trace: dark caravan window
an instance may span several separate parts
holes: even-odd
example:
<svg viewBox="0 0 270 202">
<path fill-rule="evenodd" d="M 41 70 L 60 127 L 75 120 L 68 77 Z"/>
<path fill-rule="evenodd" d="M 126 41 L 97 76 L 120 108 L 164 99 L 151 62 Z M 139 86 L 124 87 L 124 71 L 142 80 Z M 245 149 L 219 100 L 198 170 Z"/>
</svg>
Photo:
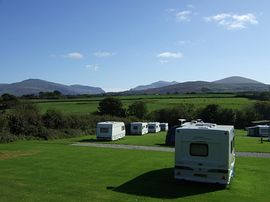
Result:
<svg viewBox="0 0 270 202">
<path fill-rule="evenodd" d="M 199 156 L 204 157 L 208 156 L 208 144 L 202 143 L 191 143 L 190 146 L 190 155 L 193 156 Z"/>
<path fill-rule="evenodd" d="M 100 133 L 108 133 L 109 132 L 109 128 L 100 128 Z"/>
</svg>

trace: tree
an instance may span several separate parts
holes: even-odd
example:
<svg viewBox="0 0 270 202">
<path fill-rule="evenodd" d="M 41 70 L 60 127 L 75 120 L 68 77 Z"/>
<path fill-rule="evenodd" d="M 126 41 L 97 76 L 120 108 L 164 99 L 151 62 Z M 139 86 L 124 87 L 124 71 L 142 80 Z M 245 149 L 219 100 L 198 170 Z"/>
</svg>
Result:
<svg viewBox="0 0 270 202">
<path fill-rule="evenodd" d="M 219 117 L 217 116 L 219 116 L 220 106 L 216 104 L 212 104 L 208 105 L 204 108 L 202 110 L 200 114 L 200 118 L 204 121 L 207 122 L 216 123 Z"/>
<path fill-rule="evenodd" d="M 211 104 L 209 105 L 208 105 L 204 108 L 202 110 L 200 114 L 200 117 L 203 121 L 208 122 L 215 123 L 219 124 L 234 125 L 236 121 L 237 112 L 234 110 L 220 107 L 220 105 L 215 104 Z"/>
<path fill-rule="evenodd" d="M 8 122 L 10 130 L 11 133 L 17 135 L 24 135 L 31 136 L 33 133 L 33 130 L 37 131 L 37 128 L 41 126 L 41 115 L 38 108 L 34 105 L 30 103 L 25 103 L 27 104 L 23 104 L 19 105 L 13 110 L 9 114 Z M 37 135 L 37 133 L 39 132 L 34 132 L 35 134 L 32 136 Z"/>
<path fill-rule="evenodd" d="M 61 111 L 53 110 L 47 110 L 47 111 L 42 117 L 43 123 L 47 128 L 60 129 L 67 128 L 67 121 L 65 116 L 63 115 Z"/>
<path fill-rule="evenodd" d="M 268 101 L 257 101 L 254 105 L 254 109 L 257 114 L 259 114 L 259 118 L 262 119 L 268 119 L 266 120 L 270 119 L 270 102 Z"/>
<path fill-rule="evenodd" d="M 9 94 L 6 93 L 1 96 L 3 101 L 17 101 L 17 100 L 16 96 Z"/>
<path fill-rule="evenodd" d="M 6 93 L 1 96 L 0 105 L 0 110 L 12 108 L 18 104 L 19 102 L 19 101 L 16 96 L 9 94 Z"/>
<path fill-rule="evenodd" d="M 141 119 L 145 118 L 148 112 L 147 106 L 145 102 L 140 101 L 136 101 L 138 102 L 135 102 L 129 106 L 128 110 L 128 114 L 132 116 L 136 116 L 136 117 Z"/>
<path fill-rule="evenodd" d="M 178 119 L 183 118 L 184 118 L 187 120 L 194 120 L 192 119 L 197 118 L 196 115 L 196 110 L 194 105 L 192 104 L 180 104 L 172 108 L 165 108 L 157 110 L 152 112 L 148 115 L 148 119 L 154 120 L 160 122 L 165 122 L 169 123 L 170 126 L 177 125 L 179 125 L 179 123 Z"/>
<path fill-rule="evenodd" d="M 120 99 L 115 98 L 111 97 L 109 97 L 104 99 L 99 102 L 99 106 L 98 108 L 99 112 L 101 115 L 105 115 L 105 114 L 113 116 L 117 116 L 122 117 L 120 116 L 125 116 L 125 109 L 123 109 L 123 105 Z"/>
</svg>

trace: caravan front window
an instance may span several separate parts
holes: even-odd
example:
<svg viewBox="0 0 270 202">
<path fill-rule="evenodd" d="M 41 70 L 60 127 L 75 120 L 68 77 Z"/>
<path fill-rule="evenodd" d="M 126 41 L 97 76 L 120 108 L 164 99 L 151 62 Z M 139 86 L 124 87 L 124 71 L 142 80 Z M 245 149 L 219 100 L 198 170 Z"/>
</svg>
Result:
<svg viewBox="0 0 270 202">
<path fill-rule="evenodd" d="M 199 156 L 204 157 L 208 156 L 208 144 L 202 143 L 191 143 L 190 146 L 190 155 L 193 156 Z"/>
<path fill-rule="evenodd" d="M 133 126 L 134 131 L 135 130 L 138 130 L 138 126 Z"/>
<path fill-rule="evenodd" d="M 122 126 L 121 129 L 123 132 L 125 130 L 125 126 Z"/>
<path fill-rule="evenodd" d="M 100 128 L 100 133 L 108 133 L 109 132 L 109 128 Z"/>
</svg>

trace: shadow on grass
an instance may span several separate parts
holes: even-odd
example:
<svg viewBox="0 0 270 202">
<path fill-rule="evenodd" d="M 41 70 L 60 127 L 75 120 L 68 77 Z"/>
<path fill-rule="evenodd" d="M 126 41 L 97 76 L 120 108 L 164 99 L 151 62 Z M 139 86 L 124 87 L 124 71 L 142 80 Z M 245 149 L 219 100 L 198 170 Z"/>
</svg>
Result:
<svg viewBox="0 0 270 202">
<path fill-rule="evenodd" d="M 108 140 L 98 140 L 94 138 L 90 138 L 92 139 L 83 139 L 78 141 L 81 142 L 90 142 L 94 143 L 99 142 L 112 142 Z"/>
<path fill-rule="evenodd" d="M 166 168 L 164 169 L 156 170 L 145 173 L 119 186 L 120 187 L 113 188 L 110 186 L 106 187 L 116 192 L 124 193 L 133 195 L 151 197 L 156 198 L 171 199 L 189 196 L 218 191 L 220 190 L 227 189 L 223 186 L 213 184 L 209 184 L 188 182 L 176 181 L 173 176 L 174 172 L 173 173 L 173 168 Z"/>
</svg>

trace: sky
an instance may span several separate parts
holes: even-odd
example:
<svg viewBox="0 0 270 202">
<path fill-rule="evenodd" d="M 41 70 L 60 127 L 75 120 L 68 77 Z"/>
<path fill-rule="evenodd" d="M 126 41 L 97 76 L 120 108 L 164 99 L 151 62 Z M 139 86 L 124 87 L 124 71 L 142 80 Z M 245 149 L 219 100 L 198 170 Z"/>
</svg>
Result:
<svg viewBox="0 0 270 202">
<path fill-rule="evenodd" d="M 231 76 L 241 76 L 251 78 L 269 84 L 270 66 L 270 11 L 270 0 L 124 0 L 4 0 L 0 0 L 0 83 L 12 83 L 31 78 L 36 78 L 69 85 L 78 84 L 102 87 L 105 91 L 120 91 L 161 80 L 182 82 L 199 80 L 212 81 Z"/>
</svg>

